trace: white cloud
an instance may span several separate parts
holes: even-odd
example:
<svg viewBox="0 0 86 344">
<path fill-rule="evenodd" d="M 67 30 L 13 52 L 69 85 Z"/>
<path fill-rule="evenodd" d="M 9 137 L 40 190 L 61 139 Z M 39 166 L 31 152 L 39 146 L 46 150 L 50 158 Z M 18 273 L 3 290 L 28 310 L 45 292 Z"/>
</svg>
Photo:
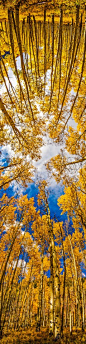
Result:
<svg viewBox="0 0 86 344">
<path fill-rule="evenodd" d="M 40 159 L 37 161 L 33 160 L 33 163 L 36 168 L 36 173 L 40 178 L 44 179 L 48 178 L 48 173 L 46 169 L 45 164 L 53 157 L 58 154 L 59 154 L 61 146 L 57 145 L 59 144 L 53 143 L 52 144 L 52 140 L 47 136 L 45 139 L 45 143 L 41 148 L 41 159 Z"/>
<path fill-rule="evenodd" d="M 8 155 L 10 159 L 11 158 L 15 156 L 15 153 L 13 149 L 12 149 L 10 144 L 6 144 L 8 145 L 2 146 L 1 151 L 2 152 L 1 159 L 1 161 L 3 157 L 4 159 L 6 155 Z"/>
<path fill-rule="evenodd" d="M 22 195 L 25 189 L 21 184 L 22 183 L 19 183 L 15 180 L 11 182 L 11 186 L 13 187 L 13 192 L 14 194 L 18 194 L 18 196 Z"/>
<path fill-rule="evenodd" d="M 8 71 L 8 75 L 14 89 L 15 89 L 15 88 L 17 84 L 16 76 L 14 74 L 11 68 L 9 67 Z M 7 92 L 4 82 L 3 82 L 0 89 L 0 93 L 2 96 L 4 92 Z M 7 77 L 5 77 L 7 88 L 8 86 L 8 90 L 12 92 L 12 89 L 9 83 L 9 81 Z"/>
</svg>

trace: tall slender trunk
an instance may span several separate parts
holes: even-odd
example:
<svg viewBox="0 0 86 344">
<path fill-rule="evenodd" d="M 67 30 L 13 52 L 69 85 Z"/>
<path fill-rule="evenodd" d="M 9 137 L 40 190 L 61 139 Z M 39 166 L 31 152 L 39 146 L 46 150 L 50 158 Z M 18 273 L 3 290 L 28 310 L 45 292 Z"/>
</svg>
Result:
<svg viewBox="0 0 86 344">
<path fill-rule="evenodd" d="M 28 87 L 29 86 L 27 78 L 26 71 L 23 59 L 22 47 L 20 34 L 19 23 L 19 9 L 20 8 L 16 7 L 16 13 L 15 11 L 16 18 L 16 22 L 17 36 L 18 44 L 20 53 L 21 63 L 23 74 L 23 78 L 25 83 L 27 95 L 29 105 L 32 117 L 33 123 L 34 121 L 34 116 L 31 103 L 30 100 L 29 92 Z"/>
<path fill-rule="evenodd" d="M 53 334 L 54 332 L 54 276 L 53 261 L 53 243 L 51 239 L 50 246 L 50 274 L 51 272 L 50 281 L 50 313 L 49 326 L 49 330 L 50 334 Z"/>
<path fill-rule="evenodd" d="M 70 310 L 70 334 L 72 331 L 72 320 L 71 309 Z"/>
<path fill-rule="evenodd" d="M 54 13 L 52 16 L 52 22 L 51 26 L 52 34 L 52 60 L 51 73 L 51 95 L 50 100 L 52 97 L 52 90 L 53 92 L 52 88 L 52 84 L 53 72 L 54 56 Z"/>
<path fill-rule="evenodd" d="M 55 289 L 56 293 L 55 304 L 55 338 L 59 339 L 58 338 L 60 337 L 61 333 L 61 319 L 60 304 L 60 282 L 59 273 L 59 269 L 56 261 L 56 266 L 55 281 Z"/>
<path fill-rule="evenodd" d="M 15 60 L 14 45 L 13 34 L 12 19 L 12 11 L 8 10 L 8 15 L 9 27 L 10 37 L 10 41 L 12 52 L 14 65 L 17 78 L 20 89 L 23 99 L 24 100 L 27 111 L 28 111 L 28 106 L 27 106 L 23 91 L 19 76 L 17 68 L 16 59 Z M 17 35 L 17 32 L 16 33 Z"/>
<path fill-rule="evenodd" d="M 46 8 L 44 11 L 44 97 L 45 95 L 45 91 L 46 77 Z"/>
<path fill-rule="evenodd" d="M 84 331 L 85 325 L 85 292 L 83 288 L 83 278 L 82 281 L 82 331 Z"/>
<path fill-rule="evenodd" d="M 40 303 L 41 309 L 41 313 L 40 311 L 41 316 L 40 321 L 40 325 L 43 326 L 43 299 L 44 293 L 43 295 L 44 283 L 44 279 L 43 264 L 43 259 L 44 251 L 42 246 L 41 262 L 41 283 L 40 287 L 41 299 L 41 305 Z"/>
<path fill-rule="evenodd" d="M 68 87 L 70 80 L 71 74 L 72 76 L 72 71 L 73 71 L 72 69 L 73 63 L 75 56 L 76 47 L 77 35 L 78 30 L 79 16 L 79 7 L 77 4 L 76 9 L 76 22 L 75 33 L 73 45 L 72 51 L 72 55 L 69 67 L 68 75 L 66 81 L 66 83 L 64 89 L 63 97 L 61 107 L 61 109 L 59 113 L 58 120 L 58 122 L 62 113 L 64 103 L 67 92 Z"/>
<path fill-rule="evenodd" d="M 55 81 L 56 79 L 56 75 L 57 65 L 59 57 L 60 48 L 61 38 L 62 32 L 63 18 L 63 10 L 61 5 L 60 13 L 60 17 L 59 32 L 58 46 L 57 50 L 56 59 L 54 72 L 53 81 L 51 93 L 50 97 L 50 101 L 48 113 L 50 112 L 51 107 L 51 103 L 53 94 Z M 54 19 L 53 21 L 53 26 L 54 24 Z M 52 43 L 52 47 L 53 45 L 55 43 Z M 54 49 L 53 47 L 53 51 L 54 53 Z M 54 33 L 54 30 L 53 31 Z M 54 40 L 54 37 L 53 38 Z M 53 62 L 53 59 L 52 60 Z"/>
<path fill-rule="evenodd" d="M 66 298 L 66 303 L 65 316 L 65 327 L 67 327 L 68 321 L 68 293 L 66 288 L 66 294 L 65 292 Z"/>
<path fill-rule="evenodd" d="M 64 310 L 65 296 L 66 281 L 66 269 L 65 254 L 63 241 L 62 230 L 60 225 L 61 240 L 62 248 L 63 255 L 64 267 L 64 273 L 63 288 L 63 301 L 62 312 L 62 316 L 61 331 L 61 335 L 63 335 L 64 320 Z"/>
<path fill-rule="evenodd" d="M 61 327 L 60 310 L 60 288 L 59 271 L 57 261 L 56 253 L 55 248 L 54 237 L 52 225 L 50 215 L 50 210 L 47 202 L 47 212 L 49 231 L 50 249 L 50 270 L 51 274 L 50 281 L 50 334 L 51 332 L 54 336 L 56 338 L 60 337 L 61 331 Z M 54 308 L 55 310 L 55 318 L 54 315 Z M 54 299 L 55 301 L 55 306 L 54 303 Z M 55 295 L 56 292 L 56 297 Z"/>
<path fill-rule="evenodd" d="M 3 302 L 2 304 L 3 300 L 3 284 L 1 285 L 0 294 L 0 339 L 2 339 L 2 308 Z"/>
</svg>

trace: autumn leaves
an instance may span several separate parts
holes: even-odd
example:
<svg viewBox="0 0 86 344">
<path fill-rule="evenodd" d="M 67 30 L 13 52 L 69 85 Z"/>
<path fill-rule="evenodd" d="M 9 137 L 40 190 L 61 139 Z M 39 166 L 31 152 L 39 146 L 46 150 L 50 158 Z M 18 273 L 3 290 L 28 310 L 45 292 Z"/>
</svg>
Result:
<svg viewBox="0 0 86 344">
<path fill-rule="evenodd" d="M 35 326 L 48 328 L 49 333 L 58 338 L 63 334 L 65 326 L 70 327 L 71 334 L 73 327 L 85 329 L 85 293 L 86 283 L 82 279 L 82 270 L 81 265 L 86 266 L 85 250 L 86 230 L 85 205 L 86 196 L 85 189 L 85 162 L 86 158 L 85 149 L 85 67 L 86 35 L 82 9 L 77 5 L 70 25 L 65 24 L 65 13 L 62 4 L 56 11 L 56 16 L 51 12 L 51 20 L 47 13 L 47 8 L 44 9 L 44 19 L 36 19 L 35 14 L 26 13 L 26 17 L 22 20 L 18 6 L 13 13 L 13 8 L 8 9 L 8 20 L 2 21 L 2 29 L 4 44 L 4 51 L 8 45 L 10 53 L 4 60 L 3 56 L 3 43 L 1 47 L 0 63 L 1 67 L 1 80 L 4 90 L 0 98 L 1 112 L 1 146 L 10 145 L 13 152 L 5 166 L 1 166 L 1 188 L 3 192 L 1 210 L 1 263 L 2 267 L 1 274 L 1 333 L 12 328 L 17 329 Z M 64 193 L 59 199 L 58 203 L 63 212 L 67 212 L 68 220 L 72 219 L 74 233 L 69 234 L 69 224 L 63 225 L 62 221 L 52 220 L 48 203 L 47 184 L 45 180 L 39 183 L 38 205 L 39 209 L 34 206 L 34 198 L 29 198 L 25 195 L 8 198 L 4 191 L 14 180 L 25 188 L 32 180 L 34 172 L 33 159 L 38 160 L 40 156 L 40 149 L 43 143 L 45 134 L 57 145 L 61 144 L 61 151 L 47 163 L 47 168 L 55 178 L 57 182 L 63 181 L 65 186 Z M 9 76 L 9 67 L 13 70 L 16 80 L 15 88 Z M 50 278 L 47 276 L 50 269 Z M 61 259 L 63 263 L 61 270 Z M 39 113 L 37 105 L 39 103 Z"/>
</svg>

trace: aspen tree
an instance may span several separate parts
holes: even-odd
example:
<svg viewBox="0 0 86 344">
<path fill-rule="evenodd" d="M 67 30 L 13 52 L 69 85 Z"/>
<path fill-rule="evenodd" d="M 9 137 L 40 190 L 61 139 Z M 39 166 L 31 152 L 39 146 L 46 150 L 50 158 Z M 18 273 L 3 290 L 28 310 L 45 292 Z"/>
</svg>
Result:
<svg viewBox="0 0 86 344">
<path fill-rule="evenodd" d="M 55 338 L 60 336 L 61 330 L 60 310 L 60 291 L 59 276 L 59 272 L 57 263 L 55 247 L 53 230 L 52 223 L 50 215 L 50 211 L 45 187 L 46 187 L 46 183 L 44 180 L 39 186 L 39 192 L 40 192 L 38 196 L 38 204 L 43 204 L 47 217 L 48 228 L 49 238 L 50 256 L 50 270 L 51 274 L 50 281 L 50 319 L 49 330 L 50 334 L 53 334 Z M 56 291 L 55 304 L 55 320 L 54 317 L 54 297 Z"/>
</svg>

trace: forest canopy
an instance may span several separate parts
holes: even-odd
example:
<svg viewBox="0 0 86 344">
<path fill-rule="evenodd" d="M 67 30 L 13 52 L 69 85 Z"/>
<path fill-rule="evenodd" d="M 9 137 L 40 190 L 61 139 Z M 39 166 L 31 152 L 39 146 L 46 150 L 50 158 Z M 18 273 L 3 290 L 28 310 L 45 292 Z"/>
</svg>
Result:
<svg viewBox="0 0 86 344">
<path fill-rule="evenodd" d="M 85 1 L 36 1 L 18 1 L 2 0 L 0 4 L 1 8 L 0 15 L 0 27 L 1 39 L 0 62 L 1 85 L 0 106 L 1 127 L 0 136 L 0 189 L 1 198 L 0 219 L 1 223 L 0 242 L 1 281 L 0 300 L 0 335 L 2 344 L 9 343 L 35 343 L 35 339 L 39 342 L 53 343 L 53 339 L 58 343 L 80 343 L 86 339 L 86 219 L 85 205 L 86 201 L 86 123 L 85 119 L 86 101 L 86 30 L 85 26 L 86 14 L 86 6 Z M 53 185 L 53 193 L 51 199 L 57 197 L 57 208 L 53 209 L 53 200 L 50 204 L 51 185 Z M 33 195 L 29 191 L 32 184 Z M 59 195 L 54 192 L 59 189 Z M 62 214 L 65 214 L 65 222 Z"/>
</svg>

